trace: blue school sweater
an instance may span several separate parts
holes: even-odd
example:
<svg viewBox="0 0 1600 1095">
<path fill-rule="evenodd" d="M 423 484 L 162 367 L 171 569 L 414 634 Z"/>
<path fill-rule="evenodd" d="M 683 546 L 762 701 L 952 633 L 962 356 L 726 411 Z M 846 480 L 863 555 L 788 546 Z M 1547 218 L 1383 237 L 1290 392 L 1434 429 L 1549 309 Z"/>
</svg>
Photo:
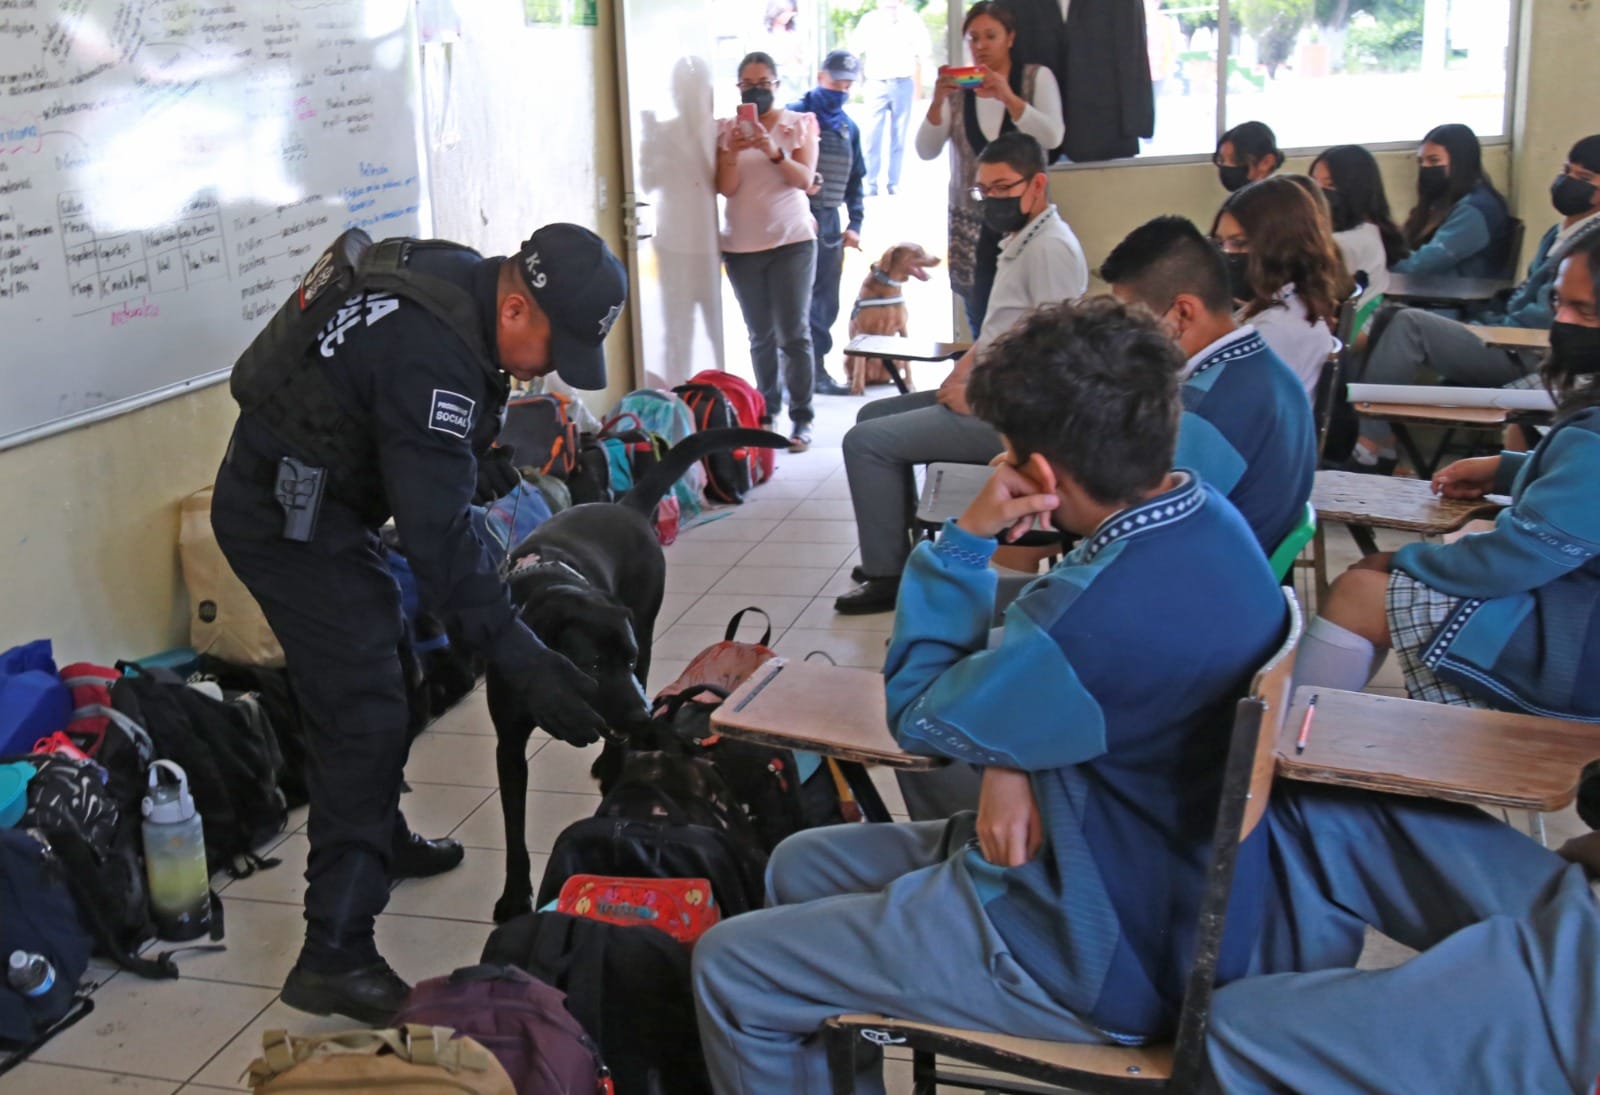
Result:
<svg viewBox="0 0 1600 1095">
<path fill-rule="evenodd" d="M 1139 1041 L 1166 1033 L 1176 1020 L 1188 964 L 1235 703 L 1282 636 L 1286 615 L 1282 595 L 1248 526 L 1223 496 L 1186 471 L 1177 487 L 1110 519 L 1008 607 L 1000 646 L 985 650 L 996 581 L 988 562 L 997 545 L 948 523 L 939 542 L 917 546 L 904 573 L 885 672 L 889 719 L 898 742 L 909 751 L 1029 771 L 1046 838 L 1038 857 L 1022 867 L 1003 870 L 986 862 L 974 843 L 955 853 L 975 895 L 1015 959 L 1053 998 L 1115 1038 Z M 1265 841 L 1259 829 L 1242 850 L 1219 974 L 1226 980 L 1246 972 L 1259 924 L 1265 874 Z"/>
<path fill-rule="evenodd" d="M 1502 309 L 1485 309 L 1474 314 L 1470 321 L 1476 324 L 1547 329 L 1552 325 L 1554 318 L 1552 294 L 1561 261 L 1578 245 L 1592 238 L 1592 234 L 1600 230 L 1600 213 L 1592 213 L 1576 224 L 1570 235 L 1558 245 L 1556 241 L 1560 225 L 1551 227 L 1541 239 L 1526 277 L 1516 288 Z"/>
<path fill-rule="evenodd" d="M 1247 522 L 1265 552 L 1269 555 L 1300 520 L 1311 491 L 1316 465 L 1315 425 L 1309 398 L 1302 383 L 1253 328 L 1244 326 L 1200 352 L 1181 390 L 1184 409 L 1174 463 L 1197 471 L 1203 481 L 1227 496 Z"/>
<path fill-rule="evenodd" d="M 1459 199 L 1428 241 L 1391 267 L 1391 271 L 1405 274 L 1465 277 L 1493 277 L 1501 275 L 1506 267 L 1506 249 L 1509 244 L 1510 216 L 1503 198 L 1481 181 L 1475 188 Z"/>
<path fill-rule="evenodd" d="M 1530 454 L 1502 453 L 1496 492 L 1510 492 L 1514 504 L 1499 514 L 1493 530 L 1446 544 L 1409 544 L 1394 556 L 1393 566 L 1434 589 L 1466 599 L 1441 627 L 1423 653 L 1423 661 L 1442 678 L 1502 709 L 1600 722 L 1600 494 L 1600 408 L 1589 408 L 1559 422 Z"/>
</svg>

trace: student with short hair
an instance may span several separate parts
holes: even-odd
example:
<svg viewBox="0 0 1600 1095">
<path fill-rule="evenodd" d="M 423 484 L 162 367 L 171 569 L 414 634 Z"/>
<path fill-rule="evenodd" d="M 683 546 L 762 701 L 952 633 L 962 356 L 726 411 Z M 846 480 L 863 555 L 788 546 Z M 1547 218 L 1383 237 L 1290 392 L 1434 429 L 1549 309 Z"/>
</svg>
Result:
<svg viewBox="0 0 1600 1095">
<path fill-rule="evenodd" d="M 1396 273 L 1464 277 L 1497 277 L 1505 270 L 1510 239 L 1511 217 L 1504 200 L 1483 169 L 1481 145 L 1474 131 L 1462 124 L 1445 124 L 1428 131 L 1418 149 L 1417 200 L 1402 228 L 1412 254 L 1390 268 Z"/>
<path fill-rule="evenodd" d="M 1212 160 L 1217 169 L 1220 183 L 1230 193 L 1237 191 L 1249 183 L 1265 179 L 1280 169 L 1284 162 L 1284 154 L 1278 149 L 1275 134 L 1266 124 L 1258 121 L 1246 121 L 1226 131 L 1219 139 Z"/>
<path fill-rule="evenodd" d="M 1398 312 L 1372 343 L 1362 379 L 1370 383 L 1413 384 L 1425 368 L 1450 382 L 1470 386 L 1499 386 L 1520 381 L 1538 368 L 1539 352 L 1488 346 L 1459 322 L 1428 310 L 1412 308 Z M 1544 329 L 1553 321 L 1552 291 L 1561 261 L 1600 232 L 1600 134 L 1576 141 L 1551 186 L 1551 202 L 1561 219 L 1543 235 L 1525 278 L 1501 307 L 1482 309 L 1469 317 L 1473 324 Z M 1396 458 L 1391 427 L 1380 419 L 1364 419 L 1351 466 L 1356 470 L 1391 471 Z"/>
<path fill-rule="evenodd" d="M 1334 240 L 1352 277 L 1365 274 L 1365 291 L 1378 296 L 1388 289 L 1390 268 L 1411 253 L 1403 234 L 1393 220 L 1377 161 L 1367 149 L 1358 145 L 1338 145 L 1325 150 L 1313 162 L 1308 173 L 1319 186 L 1330 211 Z"/>
<path fill-rule="evenodd" d="M 1238 318 L 1251 324 L 1297 376 L 1308 393 L 1313 392 L 1325 362 L 1338 347 L 1332 332 L 1341 303 L 1354 289 L 1331 235 L 1331 227 L 1309 194 L 1289 177 L 1278 177 L 1252 183 L 1230 196 L 1218 211 L 1210 232 L 1227 262 L 1234 300 L 1240 304 Z"/>
<path fill-rule="evenodd" d="M 1178 216 L 1162 216 L 1141 225 L 1115 247 L 1099 272 L 1118 299 L 1144 305 L 1156 314 L 1187 358 L 1180 372 L 1184 413 L 1178 436 L 1176 466 L 1194 469 L 1238 508 L 1268 555 L 1299 522 L 1310 494 L 1317 459 L 1315 425 L 1304 386 L 1250 324 L 1234 320 L 1225 262 L 1192 222 Z"/>
<path fill-rule="evenodd" d="M 812 1035 L 829 1015 L 866 1011 L 1021 1036 L 1090 1042 L 1140 1041 L 1168 1034 L 1176 1022 L 1201 897 L 1234 706 L 1255 672 L 1282 640 L 1286 616 L 1282 594 L 1248 528 L 1228 501 L 1189 472 L 1171 470 L 1179 417 L 1180 352 L 1148 313 L 1105 297 L 1037 309 L 985 351 L 969 382 L 972 405 L 1005 439 L 1006 459 L 961 518 L 911 555 L 885 667 L 890 726 L 903 749 L 986 764 L 980 809 L 943 822 L 832 827 L 801 832 L 777 847 L 768 874 L 770 908 L 722 922 L 698 941 L 693 984 L 713 1086 L 718 1093 L 828 1090 L 825 1052 Z M 999 648 L 986 649 L 996 581 L 992 552 L 1039 515 L 1085 539 L 1009 607 Z M 1219 972 L 1224 983 L 1250 968 L 1264 885 L 1264 837 L 1243 844 Z"/>
</svg>

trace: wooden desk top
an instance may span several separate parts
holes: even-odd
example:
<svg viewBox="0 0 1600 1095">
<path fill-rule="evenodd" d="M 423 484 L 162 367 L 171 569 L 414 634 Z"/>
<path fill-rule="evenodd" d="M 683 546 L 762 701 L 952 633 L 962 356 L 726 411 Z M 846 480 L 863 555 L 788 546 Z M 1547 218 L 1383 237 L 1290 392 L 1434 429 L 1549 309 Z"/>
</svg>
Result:
<svg viewBox="0 0 1600 1095">
<path fill-rule="evenodd" d="M 1315 473 L 1311 499 L 1320 520 L 1332 520 L 1350 524 L 1415 531 L 1424 534 L 1439 535 L 1457 530 L 1476 517 L 1494 515 L 1506 504 L 1491 497 L 1471 501 L 1444 499 L 1433 494 L 1427 480 L 1326 470 Z"/>
<path fill-rule="evenodd" d="M 987 465 L 978 465 L 938 462 L 928 466 L 916 513 L 917 519 L 930 524 L 942 524 L 945 520 L 960 516 L 993 475 L 995 470 Z"/>
<path fill-rule="evenodd" d="M 1423 702 L 1381 695 L 1303 686 L 1298 688 L 1276 749 L 1277 771 L 1283 778 L 1361 788 L 1365 790 L 1543 812 L 1562 809 L 1574 799 L 1583 766 L 1600 756 L 1600 725 Z M 1315 693 L 1318 701 L 1305 753 L 1296 755 L 1295 745 L 1309 697 Z"/>
<path fill-rule="evenodd" d="M 1505 279 L 1452 277 L 1433 275 L 1409 275 L 1391 272 L 1388 285 L 1384 292 L 1385 298 L 1400 301 L 1423 301 L 1443 303 L 1473 303 L 1491 300 L 1499 293 L 1513 287 L 1514 283 Z"/>
<path fill-rule="evenodd" d="M 1490 428 L 1505 425 L 1514 412 L 1494 407 L 1466 407 L 1422 404 L 1383 403 L 1362 401 L 1353 405 L 1359 414 L 1392 421 L 1424 424 Z"/>
<path fill-rule="evenodd" d="M 961 357 L 970 348 L 970 344 L 941 342 L 888 335 L 859 335 L 851 340 L 843 352 L 863 356 L 915 361 L 947 361 Z"/>
<path fill-rule="evenodd" d="M 1543 350 L 1549 348 L 1549 330 L 1512 327 L 1467 325 L 1467 329 L 1475 335 L 1487 345 L 1499 347 Z"/>
<path fill-rule="evenodd" d="M 711 729 L 728 736 L 778 747 L 801 750 L 865 764 L 875 764 L 906 770 L 930 770 L 946 763 L 945 759 L 911 754 L 901 750 L 888 730 L 883 675 L 869 670 L 778 658 L 767 661 L 711 714 Z"/>
</svg>

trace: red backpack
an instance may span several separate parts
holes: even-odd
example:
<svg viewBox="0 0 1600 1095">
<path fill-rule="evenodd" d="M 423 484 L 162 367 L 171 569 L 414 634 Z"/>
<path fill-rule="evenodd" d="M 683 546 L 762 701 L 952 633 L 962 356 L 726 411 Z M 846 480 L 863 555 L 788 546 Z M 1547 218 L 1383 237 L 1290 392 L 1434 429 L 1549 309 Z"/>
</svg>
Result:
<svg viewBox="0 0 1600 1095">
<path fill-rule="evenodd" d="M 752 429 L 766 428 L 767 417 L 764 399 L 757 389 L 741 378 L 718 370 L 705 370 L 690 378 L 689 384 L 703 384 L 717 388 L 723 393 L 735 413 L 737 426 Z M 750 486 L 757 486 L 771 479 L 776 467 L 775 450 L 767 448 L 751 448 L 737 453 L 748 462 Z"/>
</svg>

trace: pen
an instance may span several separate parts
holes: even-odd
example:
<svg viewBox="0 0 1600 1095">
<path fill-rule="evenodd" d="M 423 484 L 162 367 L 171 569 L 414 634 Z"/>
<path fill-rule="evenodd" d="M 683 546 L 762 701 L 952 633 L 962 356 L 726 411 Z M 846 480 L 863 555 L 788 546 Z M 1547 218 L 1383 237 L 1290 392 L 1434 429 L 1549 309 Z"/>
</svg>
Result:
<svg viewBox="0 0 1600 1095">
<path fill-rule="evenodd" d="M 1306 712 L 1300 728 L 1296 744 L 1296 755 L 1303 753 L 1308 741 L 1310 731 L 1317 704 L 1318 694 L 1313 694 L 1308 703 Z"/>
</svg>

